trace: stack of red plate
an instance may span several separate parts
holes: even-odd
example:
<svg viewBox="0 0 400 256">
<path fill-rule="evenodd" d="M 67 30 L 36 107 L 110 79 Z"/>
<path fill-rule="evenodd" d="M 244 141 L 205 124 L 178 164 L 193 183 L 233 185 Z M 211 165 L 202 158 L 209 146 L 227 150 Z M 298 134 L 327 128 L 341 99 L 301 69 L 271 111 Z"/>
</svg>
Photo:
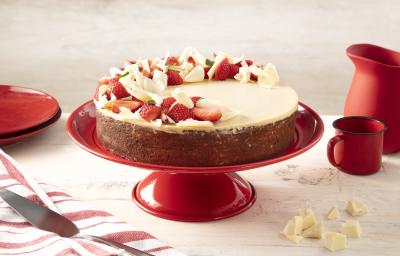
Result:
<svg viewBox="0 0 400 256">
<path fill-rule="evenodd" d="M 45 93 L 28 88 L 6 85 L 0 85 L 0 145 L 12 143 L 17 141 L 37 134 L 52 126 L 61 116 L 61 110 L 56 99 Z"/>
</svg>

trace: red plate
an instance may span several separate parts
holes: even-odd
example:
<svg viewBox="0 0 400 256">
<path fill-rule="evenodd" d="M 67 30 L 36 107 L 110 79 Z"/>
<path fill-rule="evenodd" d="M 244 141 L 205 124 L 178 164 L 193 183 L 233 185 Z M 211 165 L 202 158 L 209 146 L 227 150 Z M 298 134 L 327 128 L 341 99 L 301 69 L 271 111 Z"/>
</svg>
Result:
<svg viewBox="0 0 400 256">
<path fill-rule="evenodd" d="M 28 129 L 32 128 L 46 122 L 55 116 L 59 110 L 58 102 L 51 96 L 42 92 L 27 88 L 5 85 L 0 85 L 0 136 L 12 134 Z"/>
<path fill-rule="evenodd" d="M 257 162 L 242 164 L 223 166 L 196 167 L 174 166 L 168 166 L 132 161 L 114 154 L 109 151 L 98 141 L 95 130 L 95 117 L 96 111 L 94 103 L 90 100 L 85 103 L 72 112 L 67 122 L 67 129 L 70 136 L 79 146 L 92 153 L 103 158 L 116 162 L 141 168 L 170 172 L 192 172 L 219 173 L 234 172 L 251 169 L 275 163 L 291 158 L 304 152 L 309 149 L 317 143 L 323 134 L 323 123 L 318 114 L 309 107 L 302 103 L 299 103 L 296 120 L 296 132 L 294 142 L 287 150 L 277 157 Z"/>
<path fill-rule="evenodd" d="M 33 136 L 46 130 L 55 124 L 61 116 L 62 112 L 61 109 L 58 109 L 58 112 L 49 120 L 39 125 L 26 130 L 24 130 L 21 132 L 13 133 L 13 135 L 11 136 L 0 136 L 0 145 L 4 145 L 13 143 L 23 139 L 26 138 Z"/>
<path fill-rule="evenodd" d="M 255 201 L 256 197 L 255 190 L 249 183 L 233 172 L 246 170 L 273 164 L 297 156 L 314 146 L 322 137 L 324 128 L 323 123 L 318 114 L 305 104 L 299 103 L 296 120 L 296 132 L 294 142 L 287 150 L 277 157 L 257 162 L 226 166 L 195 167 L 173 166 L 167 166 L 131 161 L 111 153 L 100 144 L 96 135 L 96 111 L 94 103 L 90 100 L 79 107 L 71 114 L 67 121 L 67 130 L 72 139 L 82 148 L 98 156 L 112 161 L 145 169 L 151 169 L 156 171 L 137 184 L 133 190 L 132 197 L 136 204 L 145 211 L 158 217 L 180 221 L 210 221 L 230 217 L 249 209 Z"/>
</svg>

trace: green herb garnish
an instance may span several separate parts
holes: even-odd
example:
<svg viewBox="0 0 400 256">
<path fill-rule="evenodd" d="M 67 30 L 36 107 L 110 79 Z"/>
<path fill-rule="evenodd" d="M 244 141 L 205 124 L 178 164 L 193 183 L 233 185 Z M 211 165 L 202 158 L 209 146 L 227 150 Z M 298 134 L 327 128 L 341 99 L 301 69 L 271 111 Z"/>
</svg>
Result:
<svg viewBox="0 0 400 256">
<path fill-rule="evenodd" d="M 211 68 L 213 66 L 214 62 L 215 61 L 211 61 L 211 60 L 207 58 L 206 61 L 206 65 L 210 66 Z"/>
<path fill-rule="evenodd" d="M 152 105 L 156 105 L 156 102 L 155 101 L 151 99 L 151 100 L 148 101 L 147 104 Z"/>
<path fill-rule="evenodd" d="M 121 75 L 120 75 L 119 79 L 124 77 L 128 75 L 130 73 L 128 72 L 125 73 Z"/>
<path fill-rule="evenodd" d="M 181 71 L 181 68 L 177 66 L 173 65 L 167 65 L 167 68 L 168 70 L 179 71 L 177 72 Z"/>
</svg>

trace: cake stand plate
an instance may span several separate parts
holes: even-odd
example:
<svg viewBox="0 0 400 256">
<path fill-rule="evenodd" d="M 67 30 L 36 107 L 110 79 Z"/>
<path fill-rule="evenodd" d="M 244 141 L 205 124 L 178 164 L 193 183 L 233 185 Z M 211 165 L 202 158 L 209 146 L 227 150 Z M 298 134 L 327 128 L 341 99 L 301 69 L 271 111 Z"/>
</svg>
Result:
<svg viewBox="0 0 400 256">
<path fill-rule="evenodd" d="M 299 103 L 295 127 L 296 131 L 292 145 L 280 155 L 270 159 L 243 164 L 224 166 L 195 167 L 175 166 L 166 166 L 132 161 L 121 157 L 110 152 L 98 141 L 96 134 L 96 109 L 94 103 L 90 100 L 78 107 L 70 116 L 67 121 L 67 130 L 70 136 L 80 147 L 100 157 L 123 164 L 154 171 L 134 187 L 132 197 L 135 203 L 142 209 L 149 213 L 162 218 L 180 221 L 207 221 L 216 220 L 233 216 L 246 210 L 252 206 L 256 198 L 256 193 L 252 185 L 234 172 L 257 168 L 286 160 L 304 152 L 316 144 L 322 136 L 324 128 L 322 120 L 316 112 L 303 103 Z"/>
</svg>

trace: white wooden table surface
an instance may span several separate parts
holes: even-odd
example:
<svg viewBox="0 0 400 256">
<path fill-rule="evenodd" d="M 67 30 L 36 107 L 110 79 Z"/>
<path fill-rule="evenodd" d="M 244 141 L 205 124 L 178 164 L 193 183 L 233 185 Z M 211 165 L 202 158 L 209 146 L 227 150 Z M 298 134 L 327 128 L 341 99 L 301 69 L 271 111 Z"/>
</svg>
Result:
<svg viewBox="0 0 400 256">
<path fill-rule="evenodd" d="M 326 142 L 333 133 L 331 124 L 335 116 L 323 116 L 326 128 L 324 137 L 314 148 L 300 156 L 281 163 L 240 173 L 256 186 L 257 193 L 257 201 L 251 209 L 241 215 L 220 221 L 203 223 L 189 223 L 169 221 L 152 216 L 142 211 L 131 201 L 130 195 L 133 185 L 149 172 L 122 165 L 99 158 L 81 149 L 70 140 L 65 130 L 65 122 L 68 115 L 63 115 L 60 121 L 48 131 L 36 137 L 2 148 L 23 165 L 37 180 L 54 185 L 80 199 L 107 211 L 147 231 L 189 255 L 209 256 L 266 255 L 321 255 L 332 254 L 322 247 L 322 240 L 312 240 L 304 239 L 300 245 L 295 245 L 283 238 L 279 233 L 287 221 L 300 208 L 309 206 L 314 209 L 318 218 L 324 220 L 325 230 L 337 231 L 344 220 L 350 218 L 344 211 L 346 200 L 353 196 L 358 197 L 370 207 L 370 214 L 359 218 L 363 229 L 362 239 L 349 239 L 348 248 L 334 255 L 400 255 L 400 154 L 384 157 L 383 169 L 375 175 L 362 177 L 348 175 L 337 171 L 331 167 L 326 158 Z M 336 221 L 325 221 L 324 216 L 331 206 L 336 204 L 340 207 L 342 219 Z"/>
</svg>

